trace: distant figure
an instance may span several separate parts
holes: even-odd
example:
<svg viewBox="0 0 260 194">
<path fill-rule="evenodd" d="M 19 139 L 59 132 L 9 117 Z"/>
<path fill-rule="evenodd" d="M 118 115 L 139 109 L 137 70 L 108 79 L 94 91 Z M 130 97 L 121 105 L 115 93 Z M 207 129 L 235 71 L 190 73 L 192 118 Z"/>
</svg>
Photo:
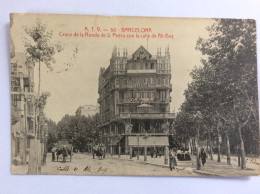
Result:
<svg viewBox="0 0 260 194">
<path fill-rule="evenodd" d="M 156 151 L 156 159 L 159 155 L 159 152 L 157 148 Z"/>
<path fill-rule="evenodd" d="M 152 148 L 151 153 L 151 158 L 153 158 L 154 154 L 154 150 Z"/>
<path fill-rule="evenodd" d="M 177 166 L 176 158 L 175 157 L 175 153 L 171 150 L 170 149 L 169 156 L 169 161 L 170 159 L 169 165 L 171 172 L 173 168 L 174 170 L 176 165 Z"/>
<path fill-rule="evenodd" d="M 203 167 L 206 162 L 206 159 L 207 155 L 203 147 L 201 150 L 201 155 L 202 163 Z"/>
<path fill-rule="evenodd" d="M 92 155 L 93 153 L 93 159 L 95 159 L 96 150 L 93 148 L 92 153 L 93 151 Z"/>
<path fill-rule="evenodd" d="M 180 149 L 178 149 L 177 152 L 177 159 L 180 161 L 182 161 L 182 153 Z"/>
<path fill-rule="evenodd" d="M 68 155 L 68 151 L 66 147 L 64 146 L 62 149 L 63 161 L 65 164 L 66 160 L 66 159 Z"/>
<path fill-rule="evenodd" d="M 159 158 L 160 156 L 160 159 L 163 154 L 161 149 L 159 152 Z"/>
<path fill-rule="evenodd" d="M 54 146 L 51 151 L 52 153 L 52 160 L 54 163 L 55 159 L 55 154 L 57 150 L 58 149 Z"/>
</svg>

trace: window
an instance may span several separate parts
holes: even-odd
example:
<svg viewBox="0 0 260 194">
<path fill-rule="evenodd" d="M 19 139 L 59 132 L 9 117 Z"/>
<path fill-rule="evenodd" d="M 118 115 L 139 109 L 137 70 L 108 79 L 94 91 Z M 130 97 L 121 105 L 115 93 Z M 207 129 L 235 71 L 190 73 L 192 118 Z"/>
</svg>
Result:
<svg viewBox="0 0 260 194">
<path fill-rule="evenodd" d="M 132 78 L 129 78 L 128 80 L 128 84 L 131 85 L 132 85 Z"/>
<path fill-rule="evenodd" d="M 144 84 L 147 84 L 147 78 L 148 77 L 144 78 Z"/>
<path fill-rule="evenodd" d="M 151 69 L 154 69 L 154 63 L 151 63 Z"/>
<path fill-rule="evenodd" d="M 143 94 L 143 98 L 148 98 L 148 92 L 144 92 Z"/>
<path fill-rule="evenodd" d="M 142 59 L 146 56 L 144 56 L 144 51 L 142 49 L 139 53 L 139 58 Z"/>
<path fill-rule="evenodd" d="M 119 81 L 119 85 L 123 85 L 123 78 L 120 78 Z"/>
<path fill-rule="evenodd" d="M 164 91 L 162 91 L 162 101 L 165 101 L 166 99 L 166 92 Z"/>
<path fill-rule="evenodd" d="M 151 92 L 151 98 L 154 99 L 155 97 L 155 93 L 153 92 Z"/>
<path fill-rule="evenodd" d="M 163 86 L 165 83 L 165 79 L 166 78 L 162 77 L 162 82 Z"/>
</svg>

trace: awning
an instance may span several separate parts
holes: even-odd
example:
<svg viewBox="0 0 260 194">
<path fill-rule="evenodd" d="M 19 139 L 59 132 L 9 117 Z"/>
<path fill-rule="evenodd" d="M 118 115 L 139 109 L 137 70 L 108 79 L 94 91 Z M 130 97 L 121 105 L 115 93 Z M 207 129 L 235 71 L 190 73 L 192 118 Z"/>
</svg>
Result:
<svg viewBox="0 0 260 194">
<path fill-rule="evenodd" d="M 146 104 L 142 104 L 136 107 L 140 108 L 153 108 L 154 106 Z"/>
<path fill-rule="evenodd" d="M 138 136 L 129 136 L 128 139 L 128 145 L 131 146 L 139 147 L 150 146 L 169 146 L 169 141 L 167 136 L 156 137 L 150 136 L 152 137 Z"/>
</svg>

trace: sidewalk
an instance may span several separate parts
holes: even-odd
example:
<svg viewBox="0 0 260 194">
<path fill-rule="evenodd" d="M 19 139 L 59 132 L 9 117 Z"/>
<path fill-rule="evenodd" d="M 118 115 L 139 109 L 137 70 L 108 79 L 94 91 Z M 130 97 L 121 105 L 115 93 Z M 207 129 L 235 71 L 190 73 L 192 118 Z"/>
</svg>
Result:
<svg viewBox="0 0 260 194">
<path fill-rule="evenodd" d="M 256 176 L 260 175 L 260 165 L 254 164 L 253 166 L 252 164 L 247 166 L 253 167 L 252 166 L 255 168 L 251 168 L 247 167 L 247 169 L 241 170 L 241 168 L 237 166 L 237 161 L 236 163 L 233 157 L 231 160 L 232 165 L 228 165 L 226 164 L 226 160 L 225 158 L 221 158 L 221 162 L 217 162 L 216 160 L 216 156 L 212 156 L 214 160 L 207 159 L 205 166 L 201 166 L 201 170 L 196 170 L 196 157 L 192 156 L 190 161 L 178 161 L 177 159 L 177 164 L 176 169 L 179 170 L 184 170 L 191 173 L 194 172 L 201 175 L 208 176 L 224 176 L 228 177 L 237 176 Z M 147 156 L 147 161 L 144 161 L 144 156 L 139 156 L 139 160 L 137 160 L 137 157 L 132 157 L 134 158 L 130 159 L 129 155 L 121 155 L 120 158 L 116 154 L 111 157 L 110 153 L 105 156 L 107 157 L 120 160 L 126 160 L 145 164 L 150 165 L 158 166 L 164 168 L 169 168 L 169 165 L 165 165 L 164 162 L 164 157 L 159 158 L 151 158 L 151 156 Z"/>
</svg>

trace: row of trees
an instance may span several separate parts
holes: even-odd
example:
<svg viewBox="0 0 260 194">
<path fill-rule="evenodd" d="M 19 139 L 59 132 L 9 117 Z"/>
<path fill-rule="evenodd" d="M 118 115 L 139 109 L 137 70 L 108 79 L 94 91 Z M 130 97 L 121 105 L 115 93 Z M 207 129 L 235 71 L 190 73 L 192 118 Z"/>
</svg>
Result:
<svg viewBox="0 0 260 194">
<path fill-rule="evenodd" d="M 56 124 L 52 122 L 54 121 L 48 120 L 49 128 L 48 148 L 49 152 L 51 149 L 58 140 L 66 139 L 72 144 L 74 148 L 82 152 L 86 150 L 87 146 L 94 143 L 99 142 L 98 126 L 99 118 L 98 114 L 97 114 L 93 116 L 84 117 L 86 116 L 74 116 L 66 115 Z"/>
<path fill-rule="evenodd" d="M 197 145 L 201 145 L 199 141 L 207 139 L 210 146 L 211 151 L 214 144 L 218 153 L 218 161 L 220 161 L 220 152 L 221 142 L 227 155 L 227 163 L 230 164 L 230 152 L 237 153 L 239 157 L 239 163 L 242 169 L 246 168 L 246 164 L 245 155 L 251 153 L 258 154 L 259 148 L 258 100 L 257 89 L 257 76 L 256 45 L 256 28 L 254 20 L 216 19 L 213 25 L 207 28 L 210 37 L 206 39 L 198 38 L 196 49 L 202 53 L 201 66 L 195 67 L 191 73 L 192 80 L 185 92 L 185 101 L 182 105 L 176 119 L 175 127 L 177 135 L 180 141 L 186 142 L 195 137 Z"/>
</svg>

